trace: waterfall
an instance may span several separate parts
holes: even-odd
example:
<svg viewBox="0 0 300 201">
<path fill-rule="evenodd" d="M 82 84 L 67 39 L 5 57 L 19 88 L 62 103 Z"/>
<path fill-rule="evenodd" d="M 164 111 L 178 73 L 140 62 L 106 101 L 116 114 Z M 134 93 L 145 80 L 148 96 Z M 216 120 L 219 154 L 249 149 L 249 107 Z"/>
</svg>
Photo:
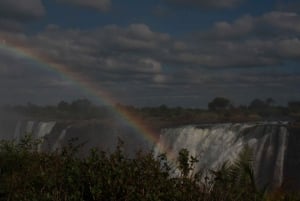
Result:
<svg viewBox="0 0 300 201">
<path fill-rule="evenodd" d="M 283 183 L 286 176 L 293 177 L 296 172 L 294 166 L 298 164 L 294 162 L 295 154 L 297 150 L 296 135 L 293 135 L 296 140 L 292 147 L 287 143 L 290 136 L 286 123 L 279 122 L 269 123 L 234 123 L 203 125 L 189 125 L 181 127 L 162 129 L 159 142 L 155 147 L 155 153 L 158 154 L 162 150 L 167 150 L 169 158 L 175 161 L 179 151 L 184 148 L 188 149 L 191 155 L 198 157 L 199 161 L 195 166 L 195 170 L 212 169 L 217 169 L 226 161 L 234 161 L 238 156 L 241 150 L 246 146 L 250 147 L 253 152 L 253 163 L 254 171 L 257 183 L 261 187 L 267 184 L 273 187 L 278 187 Z M 13 138 L 17 141 L 21 139 L 25 134 L 31 134 L 34 139 L 44 139 L 42 146 L 38 146 L 38 150 L 52 151 L 59 150 L 68 143 L 70 139 L 79 139 L 78 144 L 85 143 L 82 152 L 89 153 L 89 149 L 97 147 L 105 151 L 109 151 L 114 149 L 119 135 L 124 141 L 129 154 L 134 155 L 135 151 L 140 149 L 149 150 L 152 146 L 138 134 L 133 134 L 132 130 L 120 125 L 116 124 L 109 125 L 104 122 L 91 121 L 75 122 L 61 122 L 57 123 L 54 121 L 45 122 L 35 121 L 21 121 L 16 124 Z"/>
<path fill-rule="evenodd" d="M 13 139 L 17 141 L 19 141 L 23 137 L 26 135 L 32 135 L 33 139 L 41 139 L 45 136 L 49 134 L 50 134 L 56 123 L 55 121 L 44 122 L 32 121 L 19 121 L 16 126 Z"/>
<path fill-rule="evenodd" d="M 66 135 L 67 131 L 69 128 L 68 126 L 67 128 L 63 129 L 60 134 L 55 141 L 51 149 L 53 151 L 54 151 L 58 150 L 62 148 L 63 141 Z"/>
<path fill-rule="evenodd" d="M 141 150 L 150 150 L 150 144 L 138 133 L 129 126 L 112 122 L 108 123 L 99 121 L 82 121 L 66 122 L 62 121 L 58 122 L 52 121 L 47 122 L 39 121 L 20 121 L 16 124 L 13 139 L 17 142 L 21 140 L 26 134 L 30 134 L 35 139 L 41 139 L 42 143 L 38 147 L 39 151 L 58 151 L 70 143 L 74 146 L 80 146 L 80 154 L 84 155 L 88 154 L 91 148 L 98 148 L 102 150 L 110 152 L 114 151 L 118 142 L 118 137 L 122 140 L 124 140 L 124 149 L 126 154 L 135 155 L 136 151 Z"/>
<path fill-rule="evenodd" d="M 225 161 L 234 161 L 237 157 L 240 151 L 246 146 L 250 147 L 253 152 L 253 161 L 254 171 L 258 185 L 263 186 L 269 184 L 272 186 L 279 186 L 282 184 L 284 175 L 284 161 L 286 157 L 286 153 L 288 140 L 288 130 L 284 124 L 272 123 L 246 123 L 244 124 L 221 124 L 196 126 L 192 125 L 175 128 L 164 129 L 161 134 L 157 150 L 166 150 L 174 154 L 170 154 L 174 161 L 177 154 L 181 149 L 185 148 L 189 150 L 190 154 L 199 158 L 199 161 L 196 166 L 196 170 L 205 169 L 216 169 L 222 165 Z"/>
<path fill-rule="evenodd" d="M 16 126 L 15 129 L 13 137 L 14 140 L 19 141 L 22 135 L 21 133 L 22 133 L 21 129 L 22 123 L 21 121 L 18 121 Z"/>
<path fill-rule="evenodd" d="M 57 122 L 52 121 L 50 122 L 38 122 L 37 127 L 35 129 L 34 133 L 34 137 L 38 139 L 43 138 L 45 135 L 50 134 L 51 130 L 52 130 L 56 123 Z"/>
</svg>

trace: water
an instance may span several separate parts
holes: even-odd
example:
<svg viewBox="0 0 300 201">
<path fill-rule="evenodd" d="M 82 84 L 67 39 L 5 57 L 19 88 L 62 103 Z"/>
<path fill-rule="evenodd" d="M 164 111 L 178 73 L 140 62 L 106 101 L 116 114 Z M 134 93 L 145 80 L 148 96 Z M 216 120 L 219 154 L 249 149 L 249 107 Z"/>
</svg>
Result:
<svg viewBox="0 0 300 201">
<path fill-rule="evenodd" d="M 170 128 L 162 130 L 159 142 L 156 146 L 155 150 L 158 155 L 159 150 L 168 150 L 169 156 L 175 160 L 177 154 L 181 149 L 185 148 L 189 150 L 190 154 L 199 158 L 199 163 L 195 166 L 196 170 L 205 169 L 216 169 L 222 165 L 225 161 L 234 161 L 245 146 L 249 146 L 253 151 L 253 164 L 256 180 L 259 186 L 263 186 L 269 183 L 269 186 L 278 187 L 283 183 L 286 170 L 285 168 L 287 153 L 289 134 L 286 123 L 280 122 L 264 122 L 260 123 L 223 124 L 203 125 L 191 125 L 175 128 Z M 142 136 L 135 131 L 124 125 L 94 121 L 72 122 L 67 123 L 51 121 L 47 122 L 29 121 L 17 122 L 13 139 L 19 140 L 26 134 L 30 134 L 37 139 L 44 139 L 43 144 L 38 147 L 39 150 L 55 151 L 60 149 L 67 144 L 72 139 L 79 138 L 77 144 L 83 143 L 84 147 L 81 151 L 86 154 L 90 148 L 97 147 L 106 151 L 113 151 L 116 145 L 118 136 L 124 141 L 127 153 L 132 154 L 141 149 L 145 150 L 149 150 L 154 146 L 141 137 Z"/>
<path fill-rule="evenodd" d="M 32 135 L 33 138 L 38 139 L 42 138 L 47 135 L 50 134 L 56 123 L 55 121 L 44 122 L 26 121 L 25 122 L 19 121 L 16 126 L 13 139 L 18 141 L 26 135 Z"/>
<path fill-rule="evenodd" d="M 23 138 L 26 134 L 30 134 L 35 139 L 42 139 L 43 143 L 38 148 L 45 151 L 53 151 L 60 150 L 65 146 L 72 142 L 74 146 L 82 145 L 80 152 L 84 155 L 88 153 L 91 148 L 97 148 L 109 152 L 114 151 L 118 143 L 118 138 L 125 142 L 124 149 L 128 155 L 133 155 L 140 150 L 150 150 L 154 145 L 150 143 L 134 129 L 126 125 L 115 122 L 104 122 L 90 120 L 92 121 L 63 122 L 59 122 L 51 121 L 47 122 L 31 121 L 19 121 L 16 125 L 13 138 L 14 140 L 18 141 Z"/>
<path fill-rule="evenodd" d="M 184 148 L 188 149 L 191 155 L 199 157 L 199 163 L 195 166 L 196 170 L 205 169 L 216 169 L 222 165 L 225 161 L 234 161 L 242 149 L 246 146 L 250 147 L 253 152 L 253 163 L 256 180 L 259 186 L 263 186 L 268 184 L 272 186 L 279 186 L 283 183 L 285 161 L 288 143 L 288 138 L 289 134 L 285 124 L 274 123 L 261 123 L 257 124 L 219 124 L 201 127 L 192 125 L 176 128 L 164 129 L 160 137 L 158 148 L 161 150 L 169 150 L 170 154 L 169 154 L 174 160 L 180 150 Z"/>
</svg>

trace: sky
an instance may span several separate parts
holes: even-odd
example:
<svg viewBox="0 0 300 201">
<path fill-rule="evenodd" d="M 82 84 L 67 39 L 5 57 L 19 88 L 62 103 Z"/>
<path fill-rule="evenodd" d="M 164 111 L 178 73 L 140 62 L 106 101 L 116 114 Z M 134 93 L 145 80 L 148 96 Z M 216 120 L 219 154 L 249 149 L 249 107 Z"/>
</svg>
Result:
<svg viewBox="0 0 300 201">
<path fill-rule="evenodd" d="M 236 105 L 247 104 L 256 98 L 265 99 L 271 97 L 279 104 L 285 104 L 289 101 L 300 100 L 300 1 L 294 0 L 134 0 L 0 0 L 0 104 L 23 104 L 29 102 L 37 104 L 55 104 L 62 100 L 71 101 L 80 98 L 87 98 L 98 104 L 102 104 L 96 94 L 96 90 L 101 91 L 103 98 L 110 97 L 120 103 L 138 106 L 155 106 L 165 104 L 169 106 L 204 107 L 215 97 L 227 97 Z M 65 73 L 54 70 L 53 66 L 63 66 Z"/>
</svg>

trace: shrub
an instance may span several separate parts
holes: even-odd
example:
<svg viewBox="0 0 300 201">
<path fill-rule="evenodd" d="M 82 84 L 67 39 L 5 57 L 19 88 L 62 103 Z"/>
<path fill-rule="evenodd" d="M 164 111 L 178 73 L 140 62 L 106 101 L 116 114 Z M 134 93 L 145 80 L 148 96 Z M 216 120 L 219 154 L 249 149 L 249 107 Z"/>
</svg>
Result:
<svg viewBox="0 0 300 201">
<path fill-rule="evenodd" d="M 182 174 L 174 178 L 173 170 L 164 154 L 156 158 L 152 152 L 139 152 L 133 157 L 127 157 L 123 150 L 122 142 L 120 142 L 113 153 L 108 153 L 94 149 L 92 149 L 87 157 L 83 158 L 77 157 L 78 148 L 71 145 L 66 147 L 61 152 L 41 153 L 37 151 L 38 142 L 27 136 L 19 143 L 4 140 L 0 144 L 0 200 L 15 201 L 99 201 L 128 201 L 132 200 L 145 201 L 219 201 L 224 200 L 229 201 L 246 200 L 275 200 L 279 197 L 271 193 L 267 196 L 266 191 L 256 188 L 251 162 L 251 152 L 248 148 L 242 152 L 237 160 L 233 164 L 226 163 L 218 170 L 210 171 L 208 175 L 201 174 L 205 171 L 193 172 L 194 165 L 199 159 L 192 157 L 186 149 L 179 151 L 177 168 Z M 299 200 L 299 196 L 281 193 L 279 200 Z"/>
</svg>

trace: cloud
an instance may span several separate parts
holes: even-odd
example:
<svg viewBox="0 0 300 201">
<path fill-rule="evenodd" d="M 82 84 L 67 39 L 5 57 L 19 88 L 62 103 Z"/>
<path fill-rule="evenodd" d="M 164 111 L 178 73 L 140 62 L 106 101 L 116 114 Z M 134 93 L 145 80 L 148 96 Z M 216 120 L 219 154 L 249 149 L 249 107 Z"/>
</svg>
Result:
<svg viewBox="0 0 300 201">
<path fill-rule="evenodd" d="M 249 15 L 245 15 L 231 23 L 224 21 L 216 22 L 212 28 L 211 30 L 201 33 L 201 35 L 205 38 L 209 39 L 210 38 L 214 40 L 216 39 L 220 40 L 225 39 L 239 39 L 239 38 L 244 36 L 254 30 L 256 21 L 253 17 Z"/>
<path fill-rule="evenodd" d="M 19 32 L 23 31 L 24 25 L 26 22 L 38 19 L 44 16 L 46 12 L 41 0 L 24 0 L 20 1 L 16 0 L 1 0 L 0 3 L 0 30 L 10 32 Z"/>
<path fill-rule="evenodd" d="M 21 0 L 23 1 L 15 0 L 1 0 L 0 3 L 0 18 L 17 20 L 18 21 L 25 21 L 34 19 L 39 18 L 45 15 L 45 9 L 43 5 L 41 0 Z"/>
<path fill-rule="evenodd" d="M 287 2 L 289 1 L 283 2 L 285 1 L 278 1 L 275 6 L 275 10 L 283 12 L 295 12 L 299 13 L 300 9 L 300 2 L 293 1 Z"/>
<path fill-rule="evenodd" d="M 1 19 L 0 17 L 0 30 L 11 32 L 19 32 L 23 31 L 23 27 L 22 23 L 18 22 L 18 21 L 6 19 Z"/>
<path fill-rule="evenodd" d="M 300 39 L 298 38 L 294 38 L 292 39 L 288 39 L 280 40 L 276 49 L 278 50 L 278 55 L 282 57 L 283 58 L 297 59 L 298 61 L 300 58 Z"/>
<path fill-rule="evenodd" d="M 300 61 L 300 37 L 296 27 L 300 24 L 297 20 L 298 16 L 285 13 L 275 13 L 270 12 L 260 16 L 243 16 L 231 22 L 224 21 L 215 23 L 210 29 L 188 38 L 174 38 L 170 34 L 156 31 L 145 24 L 131 24 L 127 26 L 110 25 L 89 30 L 67 29 L 54 25 L 49 25 L 43 30 L 36 34 L 31 35 L 18 33 L 0 35 L 0 41 L 7 40 L 8 44 L 12 42 L 40 55 L 48 61 L 55 62 L 67 67 L 69 71 L 74 72 L 81 76 L 90 78 L 89 82 L 102 87 L 114 94 L 119 98 L 125 100 L 135 97 L 137 93 L 146 100 L 146 97 L 162 96 L 167 97 L 178 96 L 177 92 L 186 92 L 185 97 L 196 97 L 197 92 L 206 90 L 215 92 L 206 97 L 213 97 L 225 92 L 215 90 L 226 87 L 242 91 L 246 87 L 260 87 L 266 90 L 279 85 L 284 88 L 288 88 L 299 81 L 299 74 L 282 76 L 282 84 L 280 80 L 281 70 L 277 70 L 279 75 L 266 77 L 259 73 L 264 69 L 273 68 L 281 69 L 280 65 L 290 61 Z M 28 68 L 34 64 L 25 60 L 14 59 L 8 61 L 0 59 L 0 64 L 7 67 L 0 70 L 0 77 L 14 77 L 15 84 L 8 80 L 2 80 L 3 86 L 14 86 L 19 85 L 29 89 L 31 87 L 43 94 L 46 88 L 50 90 L 63 90 L 73 98 L 75 93 L 71 84 L 52 75 L 47 77 L 47 73 L 32 71 Z M 286 17 L 295 19 L 292 26 L 283 26 Z M 281 36 L 263 33 L 265 27 L 273 27 L 266 33 L 281 32 Z M 9 68 L 9 64 L 20 66 L 18 70 Z M 256 74 L 244 73 L 249 72 L 259 72 Z M 15 64 L 11 61 L 20 61 Z"/>
<path fill-rule="evenodd" d="M 245 15 L 231 22 L 225 21 L 216 22 L 210 29 L 195 34 L 189 42 L 189 49 L 187 53 L 183 52 L 179 57 L 184 61 L 188 61 L 204 65 L 210 67 L 247 67 L 264 66 L 279 65 L 290 60 L 300 61 L 299 49 L 300 29 L 300 17 L 297 13 L 272 11 L 259 16 L 255 16 Z"/>
<path fill-rule="evenodd" d="M 166 0 L 167 2 L 182 5 L 193 6 L 197 6 L 204 9 L 211 8 L 222 9 L 226 8 L 230 8 L 235 7 L 235 6 L 240 4 L 243 0 L 208 0 L 210 1 L 204 0 Z"/>
<path fill-rule="evenodd" d="M 97 28 L 93 30 L 82 30 L 64 29 L 54 25 L 50 25 L 36 35 L 29 37 L 26 42 L 37 51 L 46 55 L 57 62 L 70 64 L 73 68 L 88 72 L 94 72 L 90 75 L 97 77 L 97 73 L 102 74 L 103 80 L 118 79 L 124 79 L 124 73 L 130 79 L 138 81 L 144 79 L 151 83 L 155 80 L 164 80 L 170 83 L 173 75 L 164 75 L 167 69 L 171 67 L 173 72 L 183 72 L 188 69 L 205 68 L 246 68 L 250 67 L 279 65 L 290 60 L 300 60 L 299 49 L 300 34 L 298 28 L 300 25 L 300 16 L 294 13 L 269 12 L 260 16 L 252 16 L 248 15 L 240 17 L 232 22 L 223 21 L 217 22 L 208 30 L 192 36 L 187 39 L 176 39 L 167 33 L 154 32 L 150 27 L 145 24 L 132 24 L 125 27 L 114 25 L 110 25 Z M 279 38 L 275 33 L 279 32 L 281 33 Z M 266 30 L 266 27 L 271 28 Z"/>
<path fill-rule="evenodd" d="M 84 7 L 94 9 L 101 11 L 106 11 L 110 9 L 111 4 L 111 0 L 56 0 L 59 1 L 57 2 L 64 3 L 80 7 Z"/>
<path fill-rule="evenodd" d="M 214 68 L 218 69 L 227 68 L 246 68 L 250 67 L 279 65 L 281 63 L 291 59 L 298 59 L 298 40 L 276 39 L 245 38 L 242 40 L 231 39 L 217 40 L 200 40 L 182 41 L 174 39 L 169 35 L 165 33 L 154 32 L 146 24 L 132 24 L 127 27 L 123 27 L 112 25 L 90 31 L 70 30 L 66 30 L 56 27 L 47 29 L 32 39 L 32 43 L 35 43 L 40 52 L 44 52 L 58 62 L 70 64 L 74 69 L 87 73 L 95 79 L 101 77 L 101 81 L 108 82 L 113 80 L 117 82 L 127 80 L 128 82 L 137 83 L 141 82 L 145 84 L 166 83 L 173 83 L 178 81 L 177 76 L 182 76 L 184 80 L 189 77 L 190 69 L 194 75 L 199 76 L 199 69 L 205 69 Z M 238 35 L 249 34 L 255 27 L 255 23 L 250 26 L 244 25 L 240 22 L 252 21 L 250 16 L 236 21 L 232 27 L 236 27 L 240 31 Z M 170 66 L 172 70 L 166 71 L 166 66 Z"/>
<path fill-rule="evenodd" d="M 114 25 L 110 25 L 87 31 L 81 30 L 67 30 L 51 25 L 32 39 L 32 43 L 35 43 L 38 47 L 40 52 L 43 52 L 59 62 L 68 62 L 79 68 L 92 68 L 99 69 L 106 72 L 115 72 L 121 76 L 126 72 L 132 72 L 143 74 L 147 77 L 149 81 L 154 80 L 154 76 L 161 75 L 167 66 L 172 66 L 173 71 L 180 71 L 180 68 L 188 69 L 193 68 L 246 68 L 250 67 L 279 65 L 290 60 L 300 60 L 299 49 L 300 34 L 297 27 L 300 26 L 300 16 L 293 13 L 270 12 L 256 17 L 248 15 L 243 16 L 231 22 L 216 22 L 212 28 L 191 37 L 188 40 L 172 38 L 169 34 L 152 31 L 150 27 L 144 24 L 132 24 L 126 27 Z M 279 38 L 276 33 L 281 33 Z M 119 76 L 114 75 L 114 79 Z M 170 76 L 166 80 L 170 81 Z"/>
<path fill-rule="evenodd" d="M 102 83 L 115 83 L 127 80 L 132 83 L 136 83 L 143 82 L 151 84 L 160 83 L 166 80 L 163 74 L 163 67 L 161 59 L 161 55 L 165 54 L 168 48 L 173 42 L 169 35 L 165 33 L 154 32 L 146 24 L 132 24 L 126 27 L 122 27 L 114 25 L 107 26 L 87 31 L 82 30 L 64 29 L 55 25 L 50 25 L 43 31 L 35 35 L 23 35 L 18 37 L 10 35 L 3 36 L 4 40 L 11 41 L 26 47 L 32 51 L 45 56 L 50 60 L 55 62 L 65 64 L 75 71 L 79 72 L 95 79 L 101 80 Z"/>
<path fill-rule="evenodd" d="M 300 17 L 297 13 L 291 12 L 286 12 L 272 11 L 256 17 L 248 15 L 243 16 L 231 22 L 224 21 L 216 22 L 212 28 L 204 32 L 198 33 L 202 38 L 216 40 L 233 40 L 235 39 L 261 37 L 272 38 L 280 36 L 288 37 L 298 35 L 300 34 Z"/>
<path fill-rule="evenodd" d="M 275 11 L 264 14 L 262 17 L 258 18 L 259 21 L 265 25 L 270 26 L 268 27 L 274 28 L 280 31 L 291 32 L 295 33 L 300 33 L 300 17 L 297 13 L 291 12 L 282 12 Z"/>
</svg>

